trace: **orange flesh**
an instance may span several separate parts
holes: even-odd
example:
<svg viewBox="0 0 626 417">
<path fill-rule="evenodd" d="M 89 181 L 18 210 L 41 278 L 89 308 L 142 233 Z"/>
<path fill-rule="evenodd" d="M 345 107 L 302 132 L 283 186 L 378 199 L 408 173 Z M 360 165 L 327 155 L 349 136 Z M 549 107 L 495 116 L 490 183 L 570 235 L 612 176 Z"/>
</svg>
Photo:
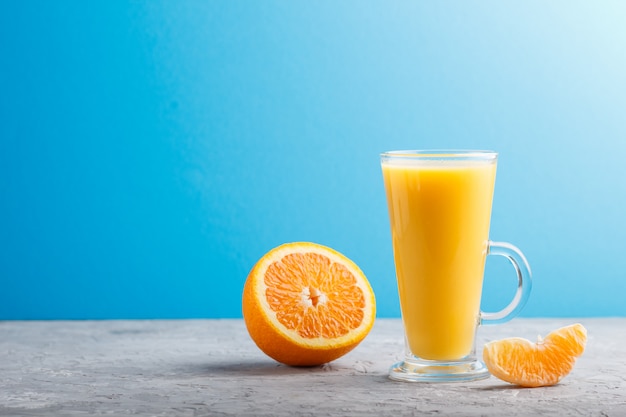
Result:
<svg viewBox="0 0 626 417">
<path fill-rule="evenodd" d="M 344 266 L 333 262 L 325 256 L 314 253 L 291 253 L 269 266 L 263 280 L 267 288 L 265 294 L 270 308 L 276 315 L 277 320 L 284 326 L 297 332 L 301 337 L 309 339 L 320 338 L 332 339 L 342 336 L 359 327 L 364 317 L 365 297 L 361 289 L 356 286 L 356 279 Z"/>
</svg>

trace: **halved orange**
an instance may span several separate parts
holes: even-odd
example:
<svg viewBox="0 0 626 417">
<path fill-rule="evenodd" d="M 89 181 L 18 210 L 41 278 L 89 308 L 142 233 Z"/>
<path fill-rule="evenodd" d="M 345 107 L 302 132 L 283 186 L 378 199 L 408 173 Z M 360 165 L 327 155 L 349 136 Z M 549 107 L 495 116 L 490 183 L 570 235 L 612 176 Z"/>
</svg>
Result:
<svg viewBox="0 0 626 417">
<path fill-rule="evenodd" d="M 371 330 L 375 319 L 375 297 L 367 278 L 354 262 L 331 248 L 310 242 L 294 242 L 276 247 L 263 256 L 255 265 L 249 274 L 244 286 L 242 304 L 244 321 L 251 338 L 263 352 L 277 361 L 291 366 L 309 366 L 323 364 L 339 358 L 357 346 Z"/>
<path fill-rule="evenodd" d="M 485 344 L 483 351 L 483 359 L 489 371 L 498 378 L 511 383 L 526 387 L 534 387 L 554 385 L 571 372 L 577 358 L 581 356 L 585 348 L 587 337 L 587 330 L 580 324 L 575 324 L 552 331 L 545 339 L 539 338 L 538 342 L 534 343 L 522 338 L 511 338 L 494 341 Z"/>
</svg>

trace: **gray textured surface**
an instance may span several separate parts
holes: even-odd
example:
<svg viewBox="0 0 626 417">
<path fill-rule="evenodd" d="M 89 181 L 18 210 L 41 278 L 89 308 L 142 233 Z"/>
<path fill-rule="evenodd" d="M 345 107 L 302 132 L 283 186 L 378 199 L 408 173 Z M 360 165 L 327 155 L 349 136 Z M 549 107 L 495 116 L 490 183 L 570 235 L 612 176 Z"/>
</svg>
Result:
<svg viewBox="0 0 626 417">
<path fill-rule="evenodd" d="M 578 321 L 587 327 L 589 334 L 587 350 L 571 374 L 555 387 L 524 389 L 494 379 L 462 384 L 415 384 L 390 381 L 387 377 L 388 367 L 402 356 L 403 340 L 400 320 L 378 320 L 370 335 L 351 353 L 328 365 L 301 369 L 283 366 L 264 356 L 249 338 L 241 320 L 0 322 L 0 415 L 31 416 L 120 415 L 163 416 L 245 415 L 274 416 L 376 415 L 382 416 L 423 415 L 448 416 L 529 416 L 533 415 L 626 416 L 626 319 L 518 319 L 504 325 L 480 328 L 479 347 L 488 340 L 512 336 L 534 338 L 555 328 Z"/>
</svg>

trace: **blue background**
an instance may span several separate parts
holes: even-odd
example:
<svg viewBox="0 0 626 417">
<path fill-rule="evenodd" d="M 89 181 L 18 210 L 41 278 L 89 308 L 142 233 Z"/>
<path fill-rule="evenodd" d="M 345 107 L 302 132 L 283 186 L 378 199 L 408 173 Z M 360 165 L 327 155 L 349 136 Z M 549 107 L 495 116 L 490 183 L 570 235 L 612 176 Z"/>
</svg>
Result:
<svg viewBox="0 0 626 417">
<path fill-rule="evenodd" d="M 626 3 L 619 1 L 252 1 L 26 1 L 2 1 L 0 12 L 0 319 L 241 317 L 241 289 L 251 267 L 266 251 L 284 242 L 303 240 L 327 244 L 352 258 L 368 276 L 377 296 L 379 318 L 399 316 L 387 213 L 379 162 L 380 151 L 410 148 L 489 148 L 500 153 L 491 238 L 515 243 L 526 253 L 534 272 L 534 289 L 523 316 L 626 316 L 626 272 L 624 208 L 626 204 Z M 514 277 L 505 259 L 488 260 L 483 307 L 494 311 L 513 295 Z"/>
</svg>

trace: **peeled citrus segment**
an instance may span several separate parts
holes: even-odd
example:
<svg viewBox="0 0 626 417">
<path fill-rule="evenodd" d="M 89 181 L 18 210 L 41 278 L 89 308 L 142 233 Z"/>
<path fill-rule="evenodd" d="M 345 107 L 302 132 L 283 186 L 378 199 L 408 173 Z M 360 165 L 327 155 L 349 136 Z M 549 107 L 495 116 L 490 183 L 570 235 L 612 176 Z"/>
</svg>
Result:
<svg viewBox="0 0 626 417">
<path fill-rule="evenodd" d="M 581 356 L 584 351 L 587 339 L 587 330 L 580 324 L 574 324 L 553 331 L 544 339 L 534 343 L 522 338 L 510 338 L 490 342 L 485 345 L 483 351 L 483 359 L 490 373 L 502 380 L 525 387 L 531 387 L 548 386 L 556 384 L 573 370 L 576 359 Z"/>
<path fill-rule="evenodd" d="M 358 345 L 370 331 L 375 319 L 375 298 L 367 278 L 354 262 L 333 249 L 311 242 L 296 242 L 282 245 L 271 250 L 260 259 L 251 270 L 244 286 L 242 302 L 243 317 L 250 336 L 260 349 L 275 360 L 292 366 L 309 366 L 327 363 L 344 355 Z"/>
</svg>

